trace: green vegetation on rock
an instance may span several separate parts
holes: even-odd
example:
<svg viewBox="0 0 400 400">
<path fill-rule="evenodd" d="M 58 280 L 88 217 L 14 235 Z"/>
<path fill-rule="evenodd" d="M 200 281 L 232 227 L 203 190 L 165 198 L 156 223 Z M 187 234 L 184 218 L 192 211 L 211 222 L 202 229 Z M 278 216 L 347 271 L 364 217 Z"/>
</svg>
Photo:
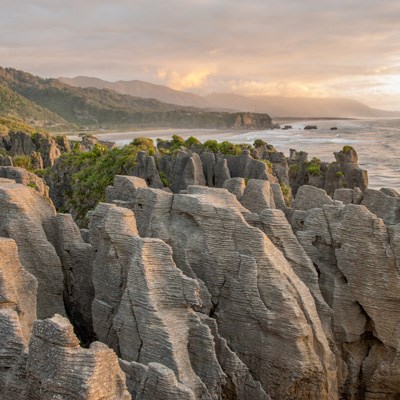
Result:
<svg viewBox="0 0 400 400">
<path fill-rule="evenodd" d="M 254 147 L 256 148 L 261 147 L 268 144 L 266 143 L 268 142 L 263 141 L 265 140 L 260 139 L 256 139 L 253 144 Z"/>
<path fill-rule="evenodd" d="M 289 171 L 289 175 L 291 178 L 295 178 L 299 170 L 299 168 L 298 164 L 292 164 L 291 166 L 290 164 Z"/>
<path fill-rule="evenodd" d="M 17 156 L 13 157 L 13 164 L 15 167 L 19 167 L 24 168 L 29 171 L 33 171 L 33 164 L 32 157 L 25 155 L 19 155 L 21 156 Z"/>
<path fill-rule="evenodd" d="M 33 128 L 33 127 L 18 119 L 10 117 L 0 117 L 0 135 L 2 134 L 6 134 L 18 132 L 23 132 L 28 134 L 33 135 L 39 132 L 39 131 L 44 134 L 46 133 L 42 130 L 38 130 L 37 128 Z"/>
<path fill-rule="evenodd" d="M 169 180 L 163 171 L 159 171 L 159 175 L 162 183 L 164 187 L 170 187 L 172 182 Z"/>
<path fill-rule="evenodd" d="M 337 171 L 336 173 L 336 177 L 339 178 L 343 177 L 344 176 L 344 172 L 342 171 Z"/>
<path fill-rule="evenodd" d="M 278 184 L 280 184 L 281 190 L 283 194 L 285 202 L 288 207 L 291 205 L 292 199 L 292 192 L 290 186 L 287 185 L 281 182 Z"/>
<path fill-rule="evenodd" d="M 355 149 L 351 146 L 347 145 L 345 145 L 342 150 L 344 153 L 351 153 L 349 152 Z"/>
<path fill-rule="evenodd" d="M 267 165 L 270 173 L 272 173 L 273 169 L 273 165 L 271 161 L 270 160 L 266 160 L 262 159 L 260 161 Z"/>
<path fill-rule="evenodd" d="M 144 150 L 148 150 L 149 143 L 142 143 L 138 145 L 131 144 L 120 148 L 115 148 L 110 150 L 106 147 L 101 145 L 95 145 L 92 151 L 86 152 L 81 152 L 76 149 L 70 153 L 65 153 L 60 157 L 58 169 L 68 167 L 74 171 L 70 178 L 69 187 L 65 192 L 66 200 L 66 209 L 72 209 L 76 219 L 83 227 L 87 224 L 87 212 L 95 208 L 98 203 L 105 200 L 105 193 L 106 187 L 112 184 L 115 175 L 129 175 L 135 166 L 138 152 Z"/>
<path fill-rule="evenodd" d="M 215 140 L 207 140 L 207 141 L 203 143 L 202 148 L 203 146 L 203 150 L 212 152 L 217 153 L 221 153 L 225 155 L 237 155 L 241 153 L 244 145 L 240 145 L 234 144 L 228 141 L 224 141 L 220 143 Z"/>
<path fill-rule="evenodd" d="M 309 163 L 308 167 L 306 169 L 309 174 L 315 176 L 322 175 L 322 172 L 320 167 L 321 161 L 321 160 L 315 157 L 309 162 Z"/>
</svg>

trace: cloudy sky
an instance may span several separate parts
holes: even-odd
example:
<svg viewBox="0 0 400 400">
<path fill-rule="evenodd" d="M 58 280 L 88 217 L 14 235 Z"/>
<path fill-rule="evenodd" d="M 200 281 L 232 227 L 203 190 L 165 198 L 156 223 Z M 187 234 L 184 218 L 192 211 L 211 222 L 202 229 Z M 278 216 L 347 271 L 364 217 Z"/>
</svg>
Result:
<svg viewBox="0 0 400 400">
<path fill-rule="evenodd" d="M 400 0 L 140 0 L 67 0 L 0 0 L 0 65 L 14 67 L 46 77 L 86 75 L 111 80 L 140 79 L 202 94 L 213 92 L 233 92 L 251 95 L 273 95 L 323 97 L 349 97 L 362 100 L 369 105 L 389 109 L 400 109 Z"/>
</svg>

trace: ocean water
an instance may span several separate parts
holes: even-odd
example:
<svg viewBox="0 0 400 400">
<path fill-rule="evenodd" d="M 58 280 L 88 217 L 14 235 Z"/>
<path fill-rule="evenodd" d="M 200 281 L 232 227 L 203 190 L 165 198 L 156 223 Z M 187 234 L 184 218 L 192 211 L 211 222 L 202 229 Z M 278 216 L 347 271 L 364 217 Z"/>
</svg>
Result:
<svg viewBox="0 0 400 400">
<path fill-rule="evenodd" d="M 309 152 L 309 159 L 317 157 L 324 161 L 334 161 L 333 153 L 342 149 L 344 145 L 354 146 L 358 154 L 360 167 L 368 171 L 369 179 L 369 187 L 373 188 L 390 187 L 400 191 L 400 119 L 377 119 L 375 120 L 318 120 L 295 122 L 286 122 L 294 128 L 286 130 L 246 131 L 188 130 L 178 130 L 174 129 L 108 134 L 99 134 L 98 138 L 114 141 L 119 145 L 128 144 L 134 137 L 145 136 L 155 139 L 158 137 L 169 138 L 175 133 L 183 137 L 196 136 L 201 140 L 215 139 L 219 141 L 228 140 L 235 143 L 253 143 L 255 139 L 262 139 L 276 147 L 278 151 L 282 151 L 288 156 L 290 148 Z M 317 125 L 318 130 L 304 130 L 305 125 Z M 338 130 L 330 130 L 334 126 Z"/>
<path fill-rule="evenodd" d="M 260 138 L 274 145 L 278 150 L 288 154 L 291 148 L 308 152 L 310 159 L 315 156 L 324 161 L 334 161 L 333 153 L 339 150 L 345 145 L 353 146 L 358 154 L 360 167 L 367 170 L 369 175 L 369 187 L 373 188 L 390 187 L 400 191 L 400 119 L 382 120 L 369 120 L 305 121 L 292 123 L 293 130 L 281 130 L 252 132 L 235 136 L 231 141 L 248 143 Z M 304 126 L 310 124 L 317 125 L 318 130 L 304 130 Z M 331 127 L 337 127 L 337 130 L 330 130 Z"/>
</svg>

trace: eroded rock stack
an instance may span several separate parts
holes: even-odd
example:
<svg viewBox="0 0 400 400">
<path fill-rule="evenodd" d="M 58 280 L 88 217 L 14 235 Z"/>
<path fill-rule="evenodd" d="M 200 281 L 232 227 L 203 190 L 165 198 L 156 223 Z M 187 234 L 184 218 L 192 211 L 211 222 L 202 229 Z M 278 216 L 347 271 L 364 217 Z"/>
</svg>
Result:
<svg viewBox="0 0 400 400">
<path fill-rule="evenodd" d="M 0 397 L 20 400 L 59 399 L 226 400 L 280 400 L 397 399 L 400 395 L 400 371 L 398 331 L 400 320 L 400 244 L 399 193 L 388 189 L 377 191 L 354 187 L 336 189 L 330 197 L 323 188 L 300 184 L 291 208 L 285 203 L 281 185 L 270 176 L 271 166 L 244 152 L 238 164 L 210 153 L 179 153 L 162 167 L 169 177 L 177 175 L 175 192 L 147 186 L 157 181 L 158 164 L 143 152 L 138 170 L 144 177 L 117 176 L 106 192 L 106 200 L 89 213 L 89 231 L 80 231 L 70 215 L 56 213 L 51 201 L 33 188 L 0 178 Z M 353 155 L 337 155 L 337 165 L 350 164 L 347 180 L 358 174 Z M 285 171 L 284 160 L 268 147 L 260 150 Z M 154 175 L 145 174 L 151 164 Z"/>
<path fill-rule="evenodd" d="M 0 398 L 6 400 L 76 399 L 114 399 L 127 400 L 131 397 L 125 386 L 126 378 L 119 366 L 115 353 L 102 343 L 93 342 L 88 350 L 81 348 L 69 320 L 59 315 L 43 320 L 36 320 L 36 302 L 37 280 L 21 266 L 18 255 L 17 245 L 12 239 L 0 238 L 0 338 Z"/>
<path fill-rule="evenodd" d="M 32 156 L 36 163 L 35 167 L 40 168 L 53 166 L 56 159 L 60 158 L 61 151 L 54 138 L 46 134 L 38 132 L 34 134 L 31 134 L 19 131 L 1 135 L 0 138 L 0 150 L 3 150 L 13 156 Z"/>
</svg>

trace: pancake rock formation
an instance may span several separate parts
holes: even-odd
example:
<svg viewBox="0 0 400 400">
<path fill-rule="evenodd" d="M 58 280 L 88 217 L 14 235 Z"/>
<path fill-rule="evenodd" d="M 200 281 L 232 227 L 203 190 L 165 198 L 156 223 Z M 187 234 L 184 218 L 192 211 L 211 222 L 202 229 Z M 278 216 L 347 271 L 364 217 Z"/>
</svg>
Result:
<svg viewBox="0 0 400 400">
<path fill-rule="evenodd" d="M 58 214 L 47 194 L 21 181 L 16 170 L 6 170 L 0 178 L 0 399 L 37 400 L 63 399 L 68 400 L 282 400 L 393 400 L 400 397 L 400 274 L 400 195 L 392 189 L 367 190 L 365 174 L 358 168 L 356 156 L 350 147 L 337 154 L 334 165 L 319 165 L 316 160 L 308 162 L 304 154 L 293 152 L 289 161 L 264 143 L 254 149 L 229 158 L 215 153 L 178 150 L 173 158 L 169 153 L 160 160 L 141 151 L 134 176 L 117 176 L 105 192 L 104 200 L 88 213 L 89 229 L 79 229 L 71 214 Z M 290 183 L 296 195 L 291 207 L 285 198 Z M 347 188 L 328 177 L 332 168 L 336 179 L 345 179 Z M 320 168 L 323 174 L 310 183 L 310 174 Z M 290 165 L 298 165 L 296 178 L 290 178 Z M 171 178 L 171 191 L 159 183 Z"/>
</svg>

